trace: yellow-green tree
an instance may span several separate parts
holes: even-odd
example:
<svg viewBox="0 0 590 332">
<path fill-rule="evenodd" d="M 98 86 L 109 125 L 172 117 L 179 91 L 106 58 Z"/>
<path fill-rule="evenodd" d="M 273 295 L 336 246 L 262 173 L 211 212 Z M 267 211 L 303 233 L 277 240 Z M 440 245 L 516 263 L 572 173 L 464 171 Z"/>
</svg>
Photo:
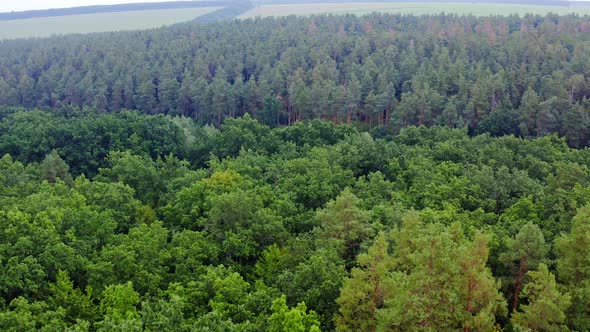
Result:
<svg viewBox="0 0 590 332">
<path fill-rule="evenodd" d="M 557 288 L 557 284 L 555 280 L 555 276 L 550 272 L 545 264 L 540 263 L 537 271 L 529 271 L 527 274 L 532 280 L 526 284 L 520 297 L 528 299 L 528 305 L 521 305 L 520 310 L 513 313 L 511 321 L 514 325 L 529 331 L 562 331 L 567 330 L 564 324 L 566 317 L 565 312 L 570 304 L 571 299 L 569 295 L 561 293 Z"/>
<path fill-rule="evenodd" d="M 320 332 L 320 323 L 317 314 L 313 311 L 307 311 L 307 308 L 304 302 L 299 303 L 295 308 L 288 308 L 286 301 L 286 296 L 284 295 L 274 301 L 272 307 L 273 312 L 269 319 L 269 332 Z"/>
<path fill-rule="evenodd" d="M 391 236 L 394 250 L 392 255 L 387 254 L 388 242 L 382 232 L 366 254 L 360 254 L 357 260 L 359 267 L 352 270 L 351 277 L 345 282 L 338 302 L 340 306 L 340 314 L 337 318 L 338 330 L 380 331 L 435 330 L 462 329 L 466 331 L 490 330 L 494 328 L 496 315 L 503 315 L 506 311 L 505 301 L 499 292 L 499 286 L 486 265 L 488 257 L 487 237 L 481 234 L 475 234 L 474 240 L 466 239 L 458 223 L 448 227 L 441 224 L 424 224 L 414 212 L 406 215 L 399 230 L 393 232 Z"/>
<path fill-rule="evenodd" d="M 381 232 L 377 237 L 373 245 L 369 248 L 368 253 L 359 255 L 357 259 L 359 267 L 352 269 L 350 278 L 346 279 L 342 288 L 340 296 L 336 301 L 340 306 L 340 310 L 336 319 L 337 325 L 337 331 L 374 331 L 377 324 L 375 314 L 376 310 L 381 309 L 385 300 L 391 296 L 391 275 L 394 265 L 393 259 L 387 252 L 388 245 L 385 234 Z"/>
<path fill-rule="evenodd" d="M 335 239 L 344 245 L 344 259 L 353 260 L 357 253 L 362 242 L 366 240 L 372 236 L 374 231 L 372 226 L 369 222 L 370 216 L 370 212 L 360 208 L 360 199 L 353 194 L 347 187 L 335 200 L 328 202 L 325 209 L 318 211 L 317 217 L 321 224 L 323 231 L 323 235 L 328 238 Z"/>
</svg>

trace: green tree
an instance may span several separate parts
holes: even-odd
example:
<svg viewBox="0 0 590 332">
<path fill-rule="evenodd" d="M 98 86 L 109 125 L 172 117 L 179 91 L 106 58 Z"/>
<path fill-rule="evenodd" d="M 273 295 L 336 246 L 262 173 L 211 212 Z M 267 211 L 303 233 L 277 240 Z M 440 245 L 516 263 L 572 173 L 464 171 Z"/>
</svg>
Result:
<svg viewBox="0 0 590 332">
<path fill-rule="evenodd" d="M 565 313 L 570 304 L 570 296 L 566 294 L 562 294 L 557 288 L 557 284 L 555 280 L 555 276 L 549 272 L 547 266 L 541 262 L 538 267 L 538 271 L 530 271 L 526 274 L 530 275 L 531 281 L 526 284 L 520 297 L 528 299 L 528 305 L 522 305 L 519 311 L 513 313 L 511 320 L 514 325 L 525 329 L 529 331 L 564 331 L 566 328 L 563 324 L 566 318 Z"/>
<path fill-rule="evenodd" d="M 55 310 L 60 309 L 65 309 L 64 321 L 70 325 L 76 324 L 80 320 L 92 323 L 97 319 L 98 308 L 94 303 L 94 296 L 92 287 L 87 287 L 84 293 L 80 288 L 75 288 L 73 283 L 68 275 L 65 271 L 59 271 L 57 275 L 57 279 L 55 283 L 50 286 L 51 297 L 47 303 Z"/>
<path fill-rule="evenodd" d="M 537 128 L 537 123 L 536 125 L 539 109 L 539 98 L 535 91 L 529 87 L 522 96 L 519 110 L 520 116 L 520 127 L 521 131 L 524 135 L 528 137 L 532 137 L 536 136 Z"/>
<path fill-rule="evenodd" d="M 89 323 L 84 321 L 79 321 L 75 326 L 67 326 L 64 320 L 65 313 L 63 309 L 55 311 L 49 309 L 47 304 L 42 301 L 36 301 L 30 302 L 23 297 L 19 297 L 10 302 L 10 311 L 4 311 L 0 312 L 0 328 L 4 331 L 8 331 L 12 332 L 37 330 L 50 331 L 64 330 L 69 329 L 73 331 L 89 331 Z"/>
<path fill-rule="evenodd" d="M 118 330 L 127 329 L 137 331 L 141 329 L 141 323 L 139 313 L 137 307 L 139 304 L 139 294 L 135 291 L 131 282 L 123 284 L 111 285 L 104 290 L 100 304 L 100 309 L 105 318 L 104 321 L 96 323 L 98 330 L 106 331 L 115 328 Z"/>
<path fill-rule="evenodd" d="M 162 76 L 157 88 L 159 106 L 163 113 L 169 114 L 177 110 L 178 106 L 179 91 L 182 85 L 178 81 L 172 67 L 168 65 L 163 70 Z"/>
<path fill-rule="evenodd" d="M 336 199 L 327 203 L 325 208 L 317 212 L 316 217 L 319 221 L 325 237 L 335 239 L 342 243 L 345 249 L 343 258 L 349 261 L 353 261 L 362 243 L 373 235 L 373 227 L 369 222 L 370 217 L 369 212 L 360 208 L 361 202 L 347 187 Z"/>
<path fill-rule="evenodd" d="M 166 298 L 161 298 L 158 300 L 154 300 L 142 302 L 142 309 L 141 314 L 143 329 L 145 331 L 168 331 L 173 332 L 190 331 L 190 325 L 191 321 L 185 317 L 184 312 L 186 305 L 185 298 L 177 294 L 172 293 Z"/>
<path fill-rule="evenodd" d="M 506 303 L 502 295 L 499 291 L 500 286 L 500 282 L 495 279 L 487 265 L 489 254 L 489 237 L 477 232 L 473 241 L 464 244 L 458 251 L 458 255 L 460 270 L 459 291 L 461 295 L 461 300 L 465 303 L 464 311 L 461 316 L 464 331 L 479 331 L 490 330 L 495 326 L 496 320 L 496 315 L 506 315 Z"/>
<path fill-rule="evenodd" d="M 114 181 L 119 181 L 129 186 L 135 190 L 136 197 L 145 203 L 154 206 L 159 206 L 159 197 L 164 191 L 165 181 L 158 169 L 156 163 L 150 157 L 134 155 L 129 151 L 123 152 L 114 152 L 109 155 L 108 160 L 111 168 L 106 168 L 100 169 L 100 175 L 105 178 Z"/>
<path fill-rule="evenodd" d="M 148 114 L 154 114 L 157 108 L 156 87 L 152 79 L 148 79 L 141 83 L 138 88 L 137 107 L 144 112 Z"/>
<path fill-rule="evenodd" d="M 542 232 L 538 226 L 530 222 L 523 225 L 517 235 L 513 238 L 508 239 L 507 244 L 508 251 L 504 253 L 500 256 L 500 260 L 505 263 L 511 273 L 509 281 L 513 288 L 512 311 L 516 311 L 518 309 L 520 294 L 527 272 L 533 269 L 541 263 L 546 262 L 546 256 L 548 252 L 548 246 L 545 242 Z"/>
<path fill-rule="evenodd" d="M 50 154 L 47 155 L 40 165 L 40 169 L 43 179 L 47 180 L 51 183 L 55 183 L 59 179 L 70 185 L 71 185 L 73 181 L 71 176 L 69 172 L 69 166 L 61 158 L 56 150 L 52 150 Z"/>
<path fill-rule="evenodd" d="M 98 257 L 86 267 L 89 272 L 88 282 L 94 289 L 99 290 L 110 285 L 118 284 L 129 281 L 133 282 L 135 289 L 142 293 L 155 292 L 163 286 L 166 282 L 168 268 L 166 264 L 170 258 L 170 252 L 168 242 L 168 231 L 163 226 L 161 222 L 154 222 L 149 225 L 143 224 L 131 229 L 128 234 L 120 234 L 110 243 L 102 249 Z"/>
<path fill-rule="evenodd" d="M 272 314 L 268 319 L 269 323 L 269 327 L 268 331 L 273 332 L 320 332 L 320 324 L 317 316 L 314 311 L 307 312 L 307 308 L 304 302 L 299 303 L 295 308 L 288 308 L 286 301 L 286 296 L 284 295 L 274 301 L 272 305 Z"/>
<path fill-rule="evenodd" d="M 16 103 L 16 98 L 15 93 L 13 89 L 4 79 L 5 78 L 0 77 L 0 104 L 5 105 L 11 105 Z"/>
<path fill-rule="evenodd" d="M 391 274 L 389 296 L 384 299 L 383 307 L 376 312 L 378 328 L 384 330 L 441 330 L 462 328 L 467 331 L 472 330 L 492 330 L 495 323 L 495 316 L 505 313 L 505 303 L 499 291 L 499 285 L 486 266 L 488 251 L 486 237 L 480 234 L 476 235 L 473 241 L 466 239 L 458 223 L 446 227 L 440 224 L 424 224 L 413 212 L 404 217 L 400 230 L 393 233 L 395 257 L 394 261 L 395 267 Z"/>
<path fill-rule="evenodd" d="M 353 330 L 364 331 L 374 331 L 377 325 L 375 314 L 377 310 L 383 308 L 385 301 L 393 296 L 392 292 L 396 289 L 392 286 L 393 279 L 391 275 L 394 265 L 394 261 L 388 252 L 388 243 L 385 235 L 382 231 L 376 238 L 374 243 L 369 249 L 367 254 L 360 254 L 357 259 L 359 267 L 352 269 L 350 278 L 345 279 L 340 295 L 337 301 L 340 307 L 338 315 L 336 319 L 336 326 L 338 331 L 349 331 Z"/>
<path fill-rule="evenodd" d="M 555 247 L 558 259 L 557 262 L 557 272 L 560 281 L 564 283 L 566 289 L 571 297 L 571 305 L 567 311 L 567 322 L 569 327 L 576 330 L 586 330 L 590 329 L 590 221 L 590 205 L 579 209 L 573 220 L 571 231 L 567 234 L 563 234 L 555 240 Z"/>
<path fill-rule="evenodd" d="M 319 249 L 294 267 L 286 270 L 278 277 L 276 287 L 285 294 L 293 306 L 300 302 L 305 302 L 308 308 L 318 313 L 323 329 L 333 329 L 333 318 L 338 310 L 338 306 L 336 302 L 341 289 L 343 280 L 346 274 L 344 263 L 336 254 L 334 250 L 326 249 Z"/>
</svg>

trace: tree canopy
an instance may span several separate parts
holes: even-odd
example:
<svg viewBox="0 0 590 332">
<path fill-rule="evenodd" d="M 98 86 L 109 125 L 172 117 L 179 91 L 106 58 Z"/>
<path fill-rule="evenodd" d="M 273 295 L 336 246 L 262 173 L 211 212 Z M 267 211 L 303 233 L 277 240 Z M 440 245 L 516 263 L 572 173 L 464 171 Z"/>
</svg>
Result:
<svg viewBox="0 0 590 332">
<path fill-rule="evenodd" d="M 410 16 L 375 14 L 359 17 L 349 15 L 273 18 L 203 24 L 193 23 L 147 31 L 0 42 L 0 330 L 5 331 L 539 331 L 590 331 L 590 165 L 589 132 L 590 18 L 572 15 L 537 17 Z"/>
</svg>

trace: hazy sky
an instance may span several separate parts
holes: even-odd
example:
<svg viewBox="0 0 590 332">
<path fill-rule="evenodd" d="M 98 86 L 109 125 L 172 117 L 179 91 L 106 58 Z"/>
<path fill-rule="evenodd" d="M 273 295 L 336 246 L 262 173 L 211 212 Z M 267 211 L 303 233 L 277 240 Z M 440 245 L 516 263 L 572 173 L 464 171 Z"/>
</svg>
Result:
<svg viewBox="0 0 590 332">
<path fill-rule="evenodd" d="M 97 5 L 115 4 L 124 3 L 153 2 L 173 1 L 171 0 L 0 0 L 0 12 L 19 11 L 39 9 L 60 8 L 74 7 L 78 6 Z"/>
</svg>

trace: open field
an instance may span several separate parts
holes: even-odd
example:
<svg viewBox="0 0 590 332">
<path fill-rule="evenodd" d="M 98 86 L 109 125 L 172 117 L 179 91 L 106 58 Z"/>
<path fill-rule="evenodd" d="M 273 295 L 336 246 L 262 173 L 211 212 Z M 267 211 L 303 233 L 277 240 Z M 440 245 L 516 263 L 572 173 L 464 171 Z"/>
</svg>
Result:
<svg viewBox="0 0 590 332">
<path fill-rule="evenodd" d="M 571 7 L 557 6 L 520 5 L 498 4 L 470 3 L 436 3 L 329 3 L 307 4 L 263 5 L 255 8 L 243 14 L 238 18 L 247 18 L 273 16 L 302 15 L 307 15 L 328 13 L 337 14 L 356 14 L 360 15 L 367 14 L 374 12 L 381 12 L 422 15 L 429 14 L 438 14 L 442 12 L 460 14 L 472 14 L 477 16 L 517 14 L 522 15 L 529 13 L 543 15 L 551 12 L 562 15 L 572 13 L 577 13 L 581 15 L 590 14 L 590 6 L 573 6 Z"/>
<path fill-rule="evenodd" d="M 187 21 L 212 12 L 222 7 L 198 7 L 196 8 L 186 8 L 151 10 L 105 13 L 89 14 L 53 17 L 48 17 L 27 19 L 6 21 L 0 21 L 0 39 L 28 38 L 29 37 L 45 37 L 57 34 L 84 33 L 129 30 L 135 30 L 153 28 Z"/>
</svg>

